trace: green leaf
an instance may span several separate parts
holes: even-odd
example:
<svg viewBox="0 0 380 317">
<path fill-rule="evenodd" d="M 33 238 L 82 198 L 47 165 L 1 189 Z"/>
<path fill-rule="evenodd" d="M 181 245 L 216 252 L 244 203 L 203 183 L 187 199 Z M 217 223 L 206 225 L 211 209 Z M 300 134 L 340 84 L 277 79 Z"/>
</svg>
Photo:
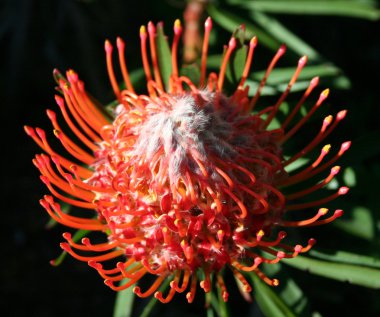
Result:
<svg viewBox="0 0 380 317">
<path fill-rule="evenodd" d="M 293 86 L 292 91 L 293 92 L 300 89 L 303 89 L 308 86 L 311 79 L 317 76 L 321 78 L 334 78 L 334 80 L 338 78 L 342 79 L 346 83 L 340 87 L 346 89 L 350 87 L 350 83 L 347 77 L 344 76 L 339 68 L 330 64 L 324 63 L 324 64 L 305 66 L 298 78 L 298 82 Z M 262 95 L 268 95 L 275 94 L 279 91 L 286 89 L 288 82 L 293 75 L 296 67 L 284 67 L 273 69 L 267 81 L 267 85 L 274 86 L 279 90 L 274 89 L 271 87 L 265 86 L 268 90 L 262 92 Z M 264 76 L 265 70 L 256 71 L 254 68 L 250 73 L 251 80 L 247 79 L 247 84 L 252 86 L 251 91 L 255 91 L 255 87 L 257 88 L 261 80 Z M 207 66 L 210 68 L 219 69 L 222 59 L 221 55 L 209 55 L 207 62 Z"/>
<path fill-rule="evenodd" d="M 288 276 L 281 280 L 283 287 L 280 291 L 280 296 L 283 300 L 298 316 L 303 314 L 306 309 L 308 305 L 308 299 L 302 291 L 300 287 L 296 284 L 294 280 Z"/>
<path fill-rule="evenodd" d="M 233 14 L 227 11 L 210 4 L 207 7 L 207 12 L 213 19 L 217 23 L 222 27 L 230 32 L 234 32 L 237 26 L 244 24 L 246 28 L 246 39 L 250 39 L 256 35 L 260 39 L 260 43 L 272 50 L 275 51 L 280 47 L 281 43 L 275 39 L 265 31 L 259 27 L 258 27 L 249 21 L 243 19 L 239 16 Z"/>
<path fill-rule="evenodd" d="M 296 315 L 285 303 L 277 294 L 254 273 L 250 274 L 250 276 L 253 281 L 255 290 L 255 298 L 263 314 L 268 317 L 274 317 L 272 316 L 281 317 L 296 317 Z"/>
<path fill-rule="evenodd" d="M 370 256 L 362 255 L 357 254 L 343 251 L 335 251 L 331 254 L 317 250 L 313 249 L 309 251 L 309 255 L 316 258 L 330 261 L 343 263 L 352 264 L 371 267 L 380 269 L 380 259 L 371 257 Z"/>
<path fill-rule="evenodd" d="M 298 159 L 285 167 L 286 172 L 290 173 L 291 172 L 296 170 L 304 166 L 310 162 L 310 160 L 311 159 L 302 157 Z M 291 157 L 287 157 L 286 159 L 290 158 Z"/>
<path fill-rule="evenodd" d="M 180 71 L 179 71 L 181 76 L 185 76 L 189 78 L 195 85 L 198 85 L 199 84 L 200 74 L 200 69 L 197 65 L 193 64 L 188 64 L 190 65 L 185 65 L 181 67 Z M 220 61 L 221 59 L 220 55 L 219 54 L 218 57 Z"/>
<path fill-rule="evenodd" d="M 310 314 L 308 304 L 308 299 L 306 295 L 302 290 L 290 276 L 288 267 L 280 262 L 275 264 L 263 264 L 262 268 L 265 274 L 272 276 L 276 276 L 280 280 L 280 284 L 278 288 L 272 290 L 279 295 L 286 305 L 298 316 L 309 316 Z"/>
<path fill-rule="evenodd" d="M 299 256 L 292 259 L 285 259 L 281 262 L 290 266 L 310 272 L 310 273 L 340 281 L 375 289 L 380 289 L 380 269 L 378 269 L 343 263 L 329 262 L 310 258 L 303 256 Z"/>
<path fill-rule="evenodd" d="M 78 242 L 81 238 L 85 237 L 90 231 L 88 230 L 77 230 L 72 237 L 72 239 L 74 242 Z M 57 258 L 50 262 L 54 266 L 59 266 L 63 261 L 67 255 L 67 253 L 66 251 L 62 251 L 62 252 Z"/>
<path fill-rule="evenodd" d="M 345 168 L 343 172 L 343 179 L 346 185 L 352 188 L 353 187 L 355 187 L 357 182 L 356 179 L 356 174 L 354 169 L 350 167 L 346 168 Z"/>
<path fill-rule="evenodd" d="M 205 305 L 206 309 L 207 317 L 213 317 L 215 316 L 214 312 L 218 313 L 218 317 L 222 317 L 220 315 L 219 308 L 218 304 L 219 304 L 218 300 L 214 293 L 212 291 L 210 292 L 205 293 Z"/>
<path fill-rule="evenodd" d="M 145 73 L 143 68 L 139 68 L 134 70 L 129 73 L 130 79 L 134 87 L 135 86 L 139 84 L 139 82 L 144 81 L 145 84 Z"/>
<path fill-rule="evenodd" d="M 244 45 L 245 32 L 244 28 L 240 26 L 233 34 L 233 36 L 236 40 L 236 47 L 231 55 L 226 71 L 226 79 L 235 87 L 239 82 L 244 69 L 247 53 L 248 49 L 246 45 Z"/>
<path fill-rule="evenodd" d="M 249 87 L 249 96 L 253 96 L 259 87 L 260 83 L 259 81 L 255 81 L 248 79 L 247 79 L 245 83 L 245 85 Z M 278 90 L 273 87 L 268 86 L 264 86 L 261 92 L 261 96 L 265 96 L 276 95 L 278 94 Z"/>
<path fill-rule="evenodd" d="M 371 20 L 378 20 L 380 17 L 380 11 L 375 6 L 368 3 L 362 3 L 354 0 L 336 1 L 315 1 L 306 0 L 290 1 L 281 1 L 257 0 L 255 1 L 234 1 L 234 3 L 238 4 L 245 8 L 253 10 L 282 14 L 323 15 L 330 15 L 343 16 L 355 18 L 361 18 Z"/>
<path fill-rule="evenodd" d="M 346 232 L 366 240 L 372 240 L 375 235 L 374 223 L 372 215 L 370 210 L 364 207 L 360 206 L 356 206 L 349 212 L 350 218 L 339 219 L 339 221 L 334 222 L 333 225 Z"/>
<path fill-rule="evenodd" d="M 252 10 L 250 13 L 251 18 L 279 41 L 286 43 L 287 48 L 288 47 L 296 53 L 300 55 L 307 55 L 309 59 L 313 61 L 317 61 L 321 59 L 320 55 L 317 51 L 280 23 L 277 19 L 270 17 L 264 13 L 257 11 Z"/>
<path fill-rule="evenodd" d="M 162 23 L 157 24 L 157 32 L 155 40 L 156 42 L 157 50 L 158 64 L 162 81 L 167 91 L 169 87 L 169 80 L 172 73 L 171 51 L 169 45 L 167 37 L 165 36 Z"/>
<path fill-rule="evenodd" d="M 117 292 L 116 299 L 114 307 L 113 317 L 129 317 L 132 315 L 133 303 L 135 295 L 133 291 L 133 286 L 132 286 L 122 291 Z M 121 284 L 122 285 L 126 283 L 128 281 L 124 280 Z"/>
<path fill-rule="evenodd" d="M 225 303 L 222 297 L 222 294 L 220 289 L 219 288 L 217 292 L 218 296 L 217 299 L 218 307 L 220 311 L 220 317 L 229 317 L 228 309 L 227 306 L 226 301 Z"/>
<path fill-rule="evenodd" d="M 327 77 L 334 77 L 342 75 L 342 71 L 338 68 L 330 64 L 318 64 L 320 65 L 305 66 L 298 78 L 298 81 L 307 80 L 311 79 L 316 76 L 319 76 L 320 78 Z M 267 81 L 268 85 L 276 85 L 280 84 L 287 83 L 293 75 L 295 68 L 293 67 L 287 67 L 285 68 L 277 68 L 272 71 Z M 256 80 L 261 80 L 265 73 L 265 71 L 261 71 L 257 72 L 253 71 L 253 78 Z"/>
</svg>

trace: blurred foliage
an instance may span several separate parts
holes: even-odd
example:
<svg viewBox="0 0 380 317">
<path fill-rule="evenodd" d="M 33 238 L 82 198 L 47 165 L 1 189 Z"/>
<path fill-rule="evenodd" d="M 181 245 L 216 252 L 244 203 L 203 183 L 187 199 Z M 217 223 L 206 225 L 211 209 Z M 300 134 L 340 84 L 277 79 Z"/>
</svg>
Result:
<svg viewBox="0 0 380 317">
<path fill-rule="evenodd" d="M 380 316 L 379 288 L 380 282 L 380 208 L 378 196 L 380 177 L 380 146 L 378 81 L 370 76 L 379 73 L 380 45 L 375 31 L 380 15 L 377 2 L 369 0 L 325 1 L 301 0 L 246 1 L 242 0 L 220 0 L 207 2 L 203 18 L 210 14 L 214 22 L 208 65 L 212 70 L 219 67 L 223 52 L 221 48 L 239 25 L 244 24 L 246 41 L 256 35 L 259 41 L 248 83 L 254 93 L 270 59 L 281 44 L 286 43 L 289 50 L 269 78 L 259 103 L 271 102 L 273 96 L 284 90 L 300 55 L 308 55 L 309 61 L 293 90 L 288 102 L 281 110 L 291 107 L 299 93 L 314 76 L 321 76 L 321 87 L 330 87 L 334 91 L 326 108 L 334 114 L 342 105 L 349 110 L 348 118 L 329 142 L 337 148 L 340 142 L 351 138 L 354 146 L 339 163 L 344 168 L 337 180 L 326 188 L 327 192 L 345 184 L 351 187 L 351 194 L 329 204 L 329 209 L 340 208 L 345 210 L 344 217 L 325 227 L 291 232 L 289 241 L 305 241 L 313 235 L 319 243 L 309 254 L 265 268 L 266 274 L 279 278 L 282 284 L 277 288 L 270 288 L 254 276 L 250 276 L 254 287 L 252 303 L 244 303 L 239 294 L 233 294 L 227 306 L 220 306 L 218 294 L 209 295 L 197 306 L 187 306 L 183 297 L 166 306 L 156 304 L 156 298 L 134 301 L 130 289 L 118 294 L 114 313 L 115 317 L 130 316 L 236 316 L 236 310 L 240 316 Z M 4 3 L 1 18 L 0 38 L 2 45 L 2 64 L 1 88 L 5 103 L 2 111 L 14 110 L 14 116 L 8 123 L 18 127 L 25 123 L 25 118 L 31 118 L 51 103 L 49 73 L 55 67 L 66 69 L 73 66 L 81 73 L 96 98 L 105 103 L 110 102 L 112 94 L 106 78 L 101 43 L 106 38 L 119 35 L 127 40 L 127 60 L 132 70 L 132 81 L 143 91 L 144 79 L 139 56 L 138 27 L 150 21 L 164 21 L 166 33 L 172 39 L 171 23 L 183 14 L 186 2 L 177 0 L 157 1 L 139 0 L 139 7 L 123 0 L 9 1 Z M 21 264 L 13 266 L 18 272 L 4 273 L 4 292 L 27 298 L 35 290 L 50 300 L 34 307 L 34 315 L 64 315 L 97 316 L 108 314 L 112 309 L 88 310 L 88 306 L 112 302 L 112 292 L 88 300 L 70 301 L 75 292 L 88 292 L 88 284 L 81 286 L 79 280 L 57 284 L 55 290 L 61 290 L 61 297 L 44 293 L 49 282 L 36 278 L 45 273 L 46 268 L 41 269 L 41 263 L 46 261 L 46 253 L 41 251 L 42 255 L 27 260 L 33 268 L 27 273 Z M 40 188 L 23 202 L 15 194 L 9 196 L 14 202 L 10 223 L 26 226 L 25 232 L 14 229 L 8 236 L 14 237 L 18 234 L 39 238 L 40 248 L 53 248 L 51 242 L 41 238 L 38 233 L 42 227 L 42 221 L 34 221 L 42 215 L 40 211 L 30 215 L 19 210 L 39 209 L 35 202 L 42 192 Z M 35 185 L 26 178 L 31 173 L 23 168 L 13 184 L 26 193 Z M 168 48 L 165 35 L 160 33 L 158 54 L 168 57 Z M 10 244 L 21 243 L 21 248 L 28 254 L 39 247 L 23 240 L 23 243 L 15 238 Z M 33 149 L 19 144 L 16 157 L 32 156 Z M 306 131 L 299 143 L 291 141 L 291 149 L 301 148 L 303 140 L 314 137 L 312 132 Z M 181 72 L 197 77 L 197 69 L 191 65 L 186 65 Z M 12 251 L 7 259 L 12 263 L 24 262 L 15 259 L 21 255 Z M 231 68 L 226 79 L 233 86 L 236 75 Z M 14 316 L 23 315 L 23 307 L 14 307 Z M 67 307 L 60 312 L 62 301 L 71 303 L 73 310 Z M 15 132 L 12 146 L 18 142 L 20 132 Z M 235 69 L 238 73 L 240 57 L 236 54 Z M 165 79 L 171 69 L 162 69 Z M 73 239 L 81 239 L 83 232 L 79 232 Z M 8 276 L 23 277 L 15 281 Z M 301 167 L 293 165 L 289 169 L 296 170 Z M 65 257 L 64 253 L 58 258 L 59 263 Z M 56 279 L 58 274 L 48 273 Z M 97 278 L 92 285 L 100 284 Z M 70 292 L 73 287 L 82 288 Z M 94 293 L 100 292 L 95 285 Z M 87 274 L 79 268 L 81 275 Z M 23 164 L 16 159 L 13 163 Z"/>
</svg>

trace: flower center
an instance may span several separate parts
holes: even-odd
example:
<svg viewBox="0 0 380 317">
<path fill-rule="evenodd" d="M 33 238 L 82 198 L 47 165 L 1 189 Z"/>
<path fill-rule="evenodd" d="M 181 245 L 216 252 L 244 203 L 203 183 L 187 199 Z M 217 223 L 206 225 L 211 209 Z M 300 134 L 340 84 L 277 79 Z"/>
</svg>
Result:
<svg viewBox="0 0 380 317">
<path fill-rule="evenodd" d="M 231 99 L 221 94 L 200 91 L 196 94 L 189 94 L 179 97 L 167 95 L 163 98 L 145 102 L 144 107 L 137 103 L 130 109 L 120 105 L 114 124 L 106 129 L 106 137 L 97 155 L 99 163 L 94 165 L 95 173 L 89 181 L 103 188 L 111 187 L 116 194 L 98 193 L 98 210 L 112 230 L 111 238 L 124 242 L 126 255 L 144 263 L 153 271 L 160 270 L 195 269 L 202 267 L 208 270 L 220 270 L 225 264 L 243 256 L 247 243 L 252 244 L 260 230 L 268 231 L 284 209 L 284 197 L 272 186 L 276 178 L 283 171 L 281 165 L 281 151 L 277 143 L 282 131 L 266 131 L 259 116 L 247 114 L 239 115 L 240 110 Z"/>
</svg>

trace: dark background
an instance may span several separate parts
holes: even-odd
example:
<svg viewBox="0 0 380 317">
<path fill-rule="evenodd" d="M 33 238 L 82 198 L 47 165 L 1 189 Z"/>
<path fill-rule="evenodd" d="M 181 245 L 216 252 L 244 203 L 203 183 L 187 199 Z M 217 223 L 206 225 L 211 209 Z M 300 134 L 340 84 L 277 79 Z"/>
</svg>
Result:
<svg viewBox="0 0 380 317">
<path fill-rule="evenodd" d="M 132 1 L 113 0 L 107 1 L 41 0 L 1 0 L 0 5 L 0 92 L 2 132 L 1 169 L 2 203 L 1 232 L 0 314 L 6 316 L 111 316 L 115 294 L 104 285 L 94 270 L 68 257 L 59 268 L 51 267 L 48 261 L 59 255 L 62 227 L 58 226 L 49 230 L 44 229 L 49 218 L 37 201 L 47 192 L 30 160 L 39 149 L 23 132 L 23 124 L 44 127 L 47 131 L 50 126 L 45 114 L 47 108 L 55 109 L 52 69 L 57 68 L 63 71 L 71 67 L 78 72 L 94 96 L 106 103 L 113 99 L 106 75 L 103 45 L 104 38 L 115 39 L 118 35 L 124 38 L 127 44 L 127 59 L 131 69 L 140 67 L 138 34 L 140 25 L 150 21 L 165 21 L 168 34 L 175 18 L 181 18 L 185 3 L 181 1 L 150 1 L 146 0 Z M 351 161 L 354 168 L 367 168 L 370 173 L 380 169 L 378 153 L 379 133 L 379 66 L 380 52 L 378 24 L 368 21 L 329 17 L 286 17 L 282 19 L 285 24 L 342 69 L 353 83 L 350 91 L 338 91 L 332 94 L 332 103 L 338 103 L 350 111 L 350 117 L 355 119 L 344 128 L 348 139 L 360 139 L 367 135 L 372 135 L 372 139 L 355 151 L 368 151 L 372 154 L 359 162 Z M 345 311 L 345 316 L 355 315 L 356 311 L 365 313 L 375 297 L 373 292 L 353 287 L 348 300 L 358 300 L 358 304 Z M 371 177 L 368 195 L 359 195 L 358 200 L 365 205 L 369 200 L 378 216 L 379 210 L 373 201 L 379 190 L 379 178 Z M 335 316 L 334 310 L 322 306 L 320 310 L 324 316 Z M 365 298 L 355 298 L 358 292 L 364 292 Z M 185 301 L 182 297 L 177 305 L 184 305 Z M 358 247 L 367 247 L 363 240 Z M 192 315 L 182 310 L 181 315 Z M 176 315 L 174 307 L 170 314 Z M 195 310 L 186 306 L 186 310 Z"/>
</svg>

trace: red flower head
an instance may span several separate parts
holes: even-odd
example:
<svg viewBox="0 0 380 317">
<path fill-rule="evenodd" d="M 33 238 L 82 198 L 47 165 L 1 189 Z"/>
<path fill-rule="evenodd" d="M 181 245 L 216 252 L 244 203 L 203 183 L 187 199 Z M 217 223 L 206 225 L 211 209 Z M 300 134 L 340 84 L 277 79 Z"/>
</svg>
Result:
<svg viewBox="0 0 380 317">
<path fill-rule="evenodd" d="M 350 147 L 350 142 L 343 143 L 338 153 L 325 160 L 331 145 L 323 146 L 319 156 L 308 167 L 289 175 L 285 170 L 286 166 L 302 157 L 318 146 L 345 116 L 346 110 L 325 118 L 317 135 L 299 152 L 286 160 L 281 153 L 285 142 L 295 135 L 327 98 L 329 91 L 325 89 L 305 116 L 297 123 L 289 125 L 318 83 L 318 78 L 313 79 L 297 104 L 287 116 L 279 129 L 267 129 L 307 61 L 306 55 L 300 59 L 296 70 L 287 87 L 274 105 L 257 112 L 255 107 L 269 74 L 285 51 L 285 46 L 280 47 L 270 64 L 254 96 L 249 99 L 246 82 L 257 43 L 256 37 L 250 41 L 243 72 L 234 94 L 228 96 L 223 93 L 226 70 L 238 40 L 233 36 L 226 49 L 218 74 L 206 72 L 208 40 L 212 25 L 210 17 L 205 24 L 205 33 L 201 58 L 199 85 L 179 73 L 177 62 L 178 45 L 182 30 L 179 20 L 175 22 L 171 56 L 171 72 L 166 83 L 161 69 L 156 39 L 158 31 L 151 22 L 140 30 L 142 58 L 147 82 L 147 95 L 137 95 L 130 80 L 124 57 L 124 42 L 117 39 L 118 56 L 126 88 L 120 90 L 114 74 L 111 45 L 107 40 L 105 46 L 108 72 L 118 103 L 111 117 L 87 94 L 83 83 L 73 71 L 68 71 L 65 78 L 55 71 L 62 97 L 56 95 L 56 101 L 67 124 L 77 138 L 75 142 L 62 131 L 53 110 L 47 111 L 57 137 L 75 162 L 58 154 L 50 146 L 42 129 L 26 127 L 26 131 L 47 154 L 37 155 L 33 162 L 42 174 L 41 178 L 53 196 L 46 195 L 40 202 L 53 219 L 66 226 L 78 229 L 104 232 L 108 237 L 104 243 L 92 244 L 88 238 L 83 238 L 81 243 L 76 243 L 68 232 L 63 235 L 66 240 L 60 247 L 81 261 L 85 261 L 99 272 L 108 286 L 115 290 L 123 290 L 138 282 L 144 275 L 151 274 L 158 277 L 148 290 L 142 290 L 137 285 L 133 291 L 142 298 L 153 294 L 162 302 L 169 302 L 176 292 L 188 291 L 186 297 L 189 302 L 193 302 L 198 282 L 206 293 L 212 289 L 212 275 L 226 302 L 229 296 L 221 271 L 227 267 L 236 278 L 241 291 L 250 292 L 251 288 L 244 276 L 244 272 L 255 272 L 265 283 L 278 286 L 278 280 L 267 277 L 259 268 L 261 263 L 276 263 L 284 258 L 291 258 L 309 250 L 314 243 L 312 238 L 306 246 L 290 246 L 282 242 L 286 235 L 280 228 L 318 225 L 328 223 L 342 215 L 341 209 L 328 216 L 328 209 L 320 208 L 311 218 L 297 217 L 289 221 L 289 213 L 297 214 L 297 210 L 311 210 L 346 193 L 349 189 L 342 187 L 333 195 L 314 201 L 296 203 L 300 199 L 325 186 L 339 171 L 339 167 L 332 164 Z M 316 185 L 292 191 L 292 186 L 324 172 L 331 167 L 329 175 Z M 63 212 L 52 196 L 64 202 L 83 209 L 83 218 Z M 166 295 L 157 290 L 165 280 L 170 281 L 170 289 Z M 96 218 L 91 218 L 87 209 L 96 211 Z M 149 40 L 150 58 L 146 48 Z"/>
</svg>

